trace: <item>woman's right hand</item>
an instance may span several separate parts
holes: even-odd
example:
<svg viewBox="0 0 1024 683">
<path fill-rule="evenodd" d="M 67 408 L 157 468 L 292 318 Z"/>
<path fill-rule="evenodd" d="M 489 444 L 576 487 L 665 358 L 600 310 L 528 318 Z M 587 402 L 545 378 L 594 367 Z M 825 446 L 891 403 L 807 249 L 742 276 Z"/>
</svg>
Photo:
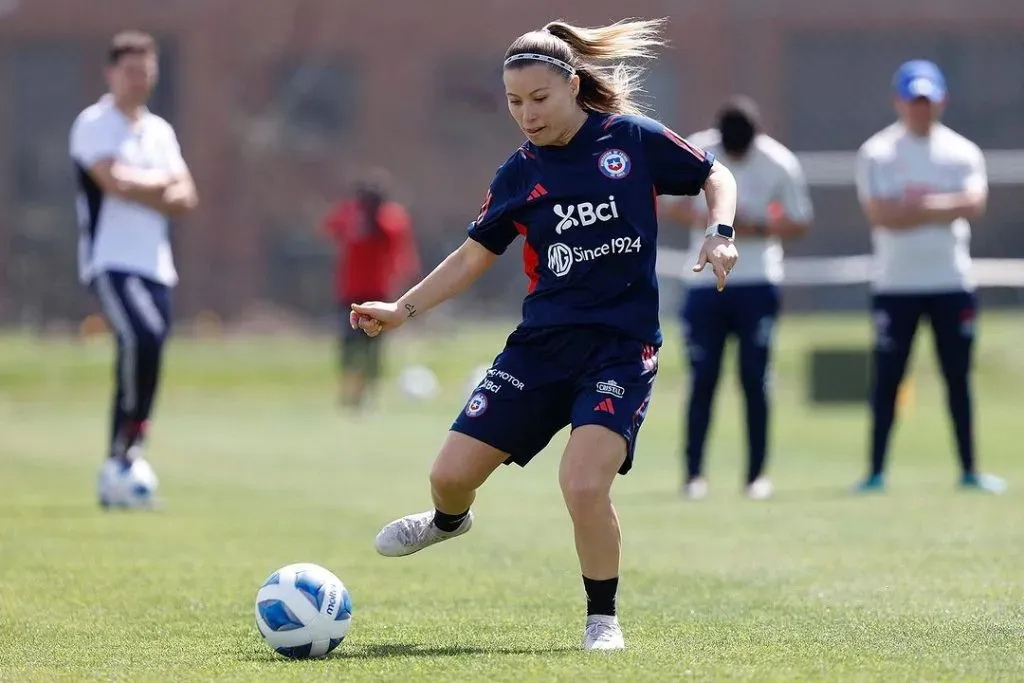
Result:
<svg viewBox="0 0 1024 683">
<path fill-rule="evenodd" d="M 353 329 L 361 329 L 368 337 L 375 337 L 384 331 L 390 331 L 402 325 L 409 316 L 403 311 L 399 311 L 397 303 L 373 301 L 360 304 L 351 304 L 350 323 Z"/>
</svg>

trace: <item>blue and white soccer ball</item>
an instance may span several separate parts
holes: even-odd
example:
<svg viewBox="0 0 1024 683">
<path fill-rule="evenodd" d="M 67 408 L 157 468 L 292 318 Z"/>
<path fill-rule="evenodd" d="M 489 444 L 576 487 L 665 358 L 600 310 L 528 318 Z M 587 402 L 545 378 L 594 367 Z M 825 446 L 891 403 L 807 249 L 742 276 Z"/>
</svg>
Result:
<svg viewBox="0 0 1024 683">
<path fill-rule="evenodd" d="M 269 576 L 258 591 L 255 606 L 256 625 L 264 639 L 278 654 L 293 659 L 322 658 L 340 645 L 349 631 L 352 615 L 352 605 L 349 592 L 338 577 L 318 564 L 298 563 L 283 567 Z"/>
<path fill-rule="evenodd" d="M 148 461 L 140 457 L 136 457 L 129 462 L 111 458 L 106 461 L 100 471 L 97 483 L 97 493 L 101 506 L 108 508 L 152 508 L 156 503 L 156 494 L 158 487 L 158 477 Z"/>
</svg>

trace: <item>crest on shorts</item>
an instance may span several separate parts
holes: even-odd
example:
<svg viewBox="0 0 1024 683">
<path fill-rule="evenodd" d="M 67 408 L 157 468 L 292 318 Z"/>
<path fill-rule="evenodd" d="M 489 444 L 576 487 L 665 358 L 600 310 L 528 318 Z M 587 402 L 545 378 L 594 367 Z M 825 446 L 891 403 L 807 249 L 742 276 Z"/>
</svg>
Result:
<svg viewBox="0 0 1024 683">
<path fill-rule="evenodd" d="M 482 414 L 486 411 L 488 404 L 488 400 L 486 394 L 482 392 L 477 392 L 471 397 L 466 406 L 465 413 L 468 417 L 476 417 Z"/>
<path fill-rule="evenodd" d="M 631 169 L 631 161 L 627 154 L 622 150 L 613 148 L 606 151 L 599 157 L 598 165 L 601 172 L 607 177 L 614 179 L 620 179 L 626 177 L 629 173 Z"/>
</svg>

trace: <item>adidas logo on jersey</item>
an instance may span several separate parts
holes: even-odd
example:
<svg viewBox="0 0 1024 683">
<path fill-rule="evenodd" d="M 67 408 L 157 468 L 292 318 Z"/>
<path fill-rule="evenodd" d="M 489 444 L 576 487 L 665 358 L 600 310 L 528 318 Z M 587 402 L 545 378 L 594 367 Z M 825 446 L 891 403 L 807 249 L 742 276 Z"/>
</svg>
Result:
<svg viewBox="0 0 1024 683">
<path fill-rule="evenodd" d="M 619 217 L 617 207 L 614 196 L 609 196 L 608 202 L 595 205 L 589 201 L 573 205 L 564 206 L 560 204 L 554 205 L 553 209 L 559 221 L 555 228 L 555 233 L 560 234 L 572 228 L 591 225 L 597 222 L 605 222 Z"/>
</svg>

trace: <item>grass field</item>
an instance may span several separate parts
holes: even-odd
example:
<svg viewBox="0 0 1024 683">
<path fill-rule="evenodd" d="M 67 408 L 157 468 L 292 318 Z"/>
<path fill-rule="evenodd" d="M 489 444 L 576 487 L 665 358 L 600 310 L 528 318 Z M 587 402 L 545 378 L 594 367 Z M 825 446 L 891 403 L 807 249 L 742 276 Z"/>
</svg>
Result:
<svg viewBox="0 0 1024 683">
<path fill-rule="evenodd" d="M 614 489 L 625 535 L 620 610 L 629 650 L 619 653 L 580 653 L 583 595 L 567 520 L 556 483 L 557 456 L 564 434 L 526 470 L 502 468 L 482 491 L 472 534 L 405 559 L 377 557 L 371 543 L 381 524 L 427 506 L 426 473 L 449 422 L 464 401 L 463 385 L 471 367 L 490 360 L 508 330 L 495 326 L 432 339 L 395 338 L 393 363 L 422 361 L 439 373 L 445 393 L 432 404 L 410 404 L 390 389 L 379 411 L 356 420 L 334 408 L 333 345 L 326 339 L 174 340 L 150 449 L 168 508 L 160 514 L 102 513 L 94 503 L 93 483 L 105 437 L 111 351 L 105 338 L 85 344 L 20 337 L 0 338 L 0 680 L 236 680 L 240 681 L 377 680 L 503 681 L 836 680 L 1024 680 L 1024 457 L 1024 353 L 1020 350 L 1024 317 L 983 317 L 976 384 L 982 468 L 1008 477 L 1011 490 L 1002 498 L 961 493 L 929 335 L 918 337 L 914 395 L 895 434 L 889 492 L 882 497 L 855 498 L 845 491 L 863 473 L 867 424 L 862 408 L 813 408 L 804 401 L 804 358 L 811 345 L 867 343 L 866 318 L 788 318 L 780 331 L 771 471 L 778 495 L 766 503 L 747 502 L 739 493 L 743 460 L 738 393 L 731 371 L 721 388 L 709 459 L 712 494 L 704 503 L 686 503 L 677 496 L 682 380 L 677 338 L 667 339 L 656 397 L 640 440 L 637 465 Z M 262 579 L 281 565 L 300 561 L 321 563 L 343 578 L 354 596 L 354 621 L 348 640 L 326 660 L 286 662 L 264 645 L 253 624 L 253 599 Z"/>
</svg>

